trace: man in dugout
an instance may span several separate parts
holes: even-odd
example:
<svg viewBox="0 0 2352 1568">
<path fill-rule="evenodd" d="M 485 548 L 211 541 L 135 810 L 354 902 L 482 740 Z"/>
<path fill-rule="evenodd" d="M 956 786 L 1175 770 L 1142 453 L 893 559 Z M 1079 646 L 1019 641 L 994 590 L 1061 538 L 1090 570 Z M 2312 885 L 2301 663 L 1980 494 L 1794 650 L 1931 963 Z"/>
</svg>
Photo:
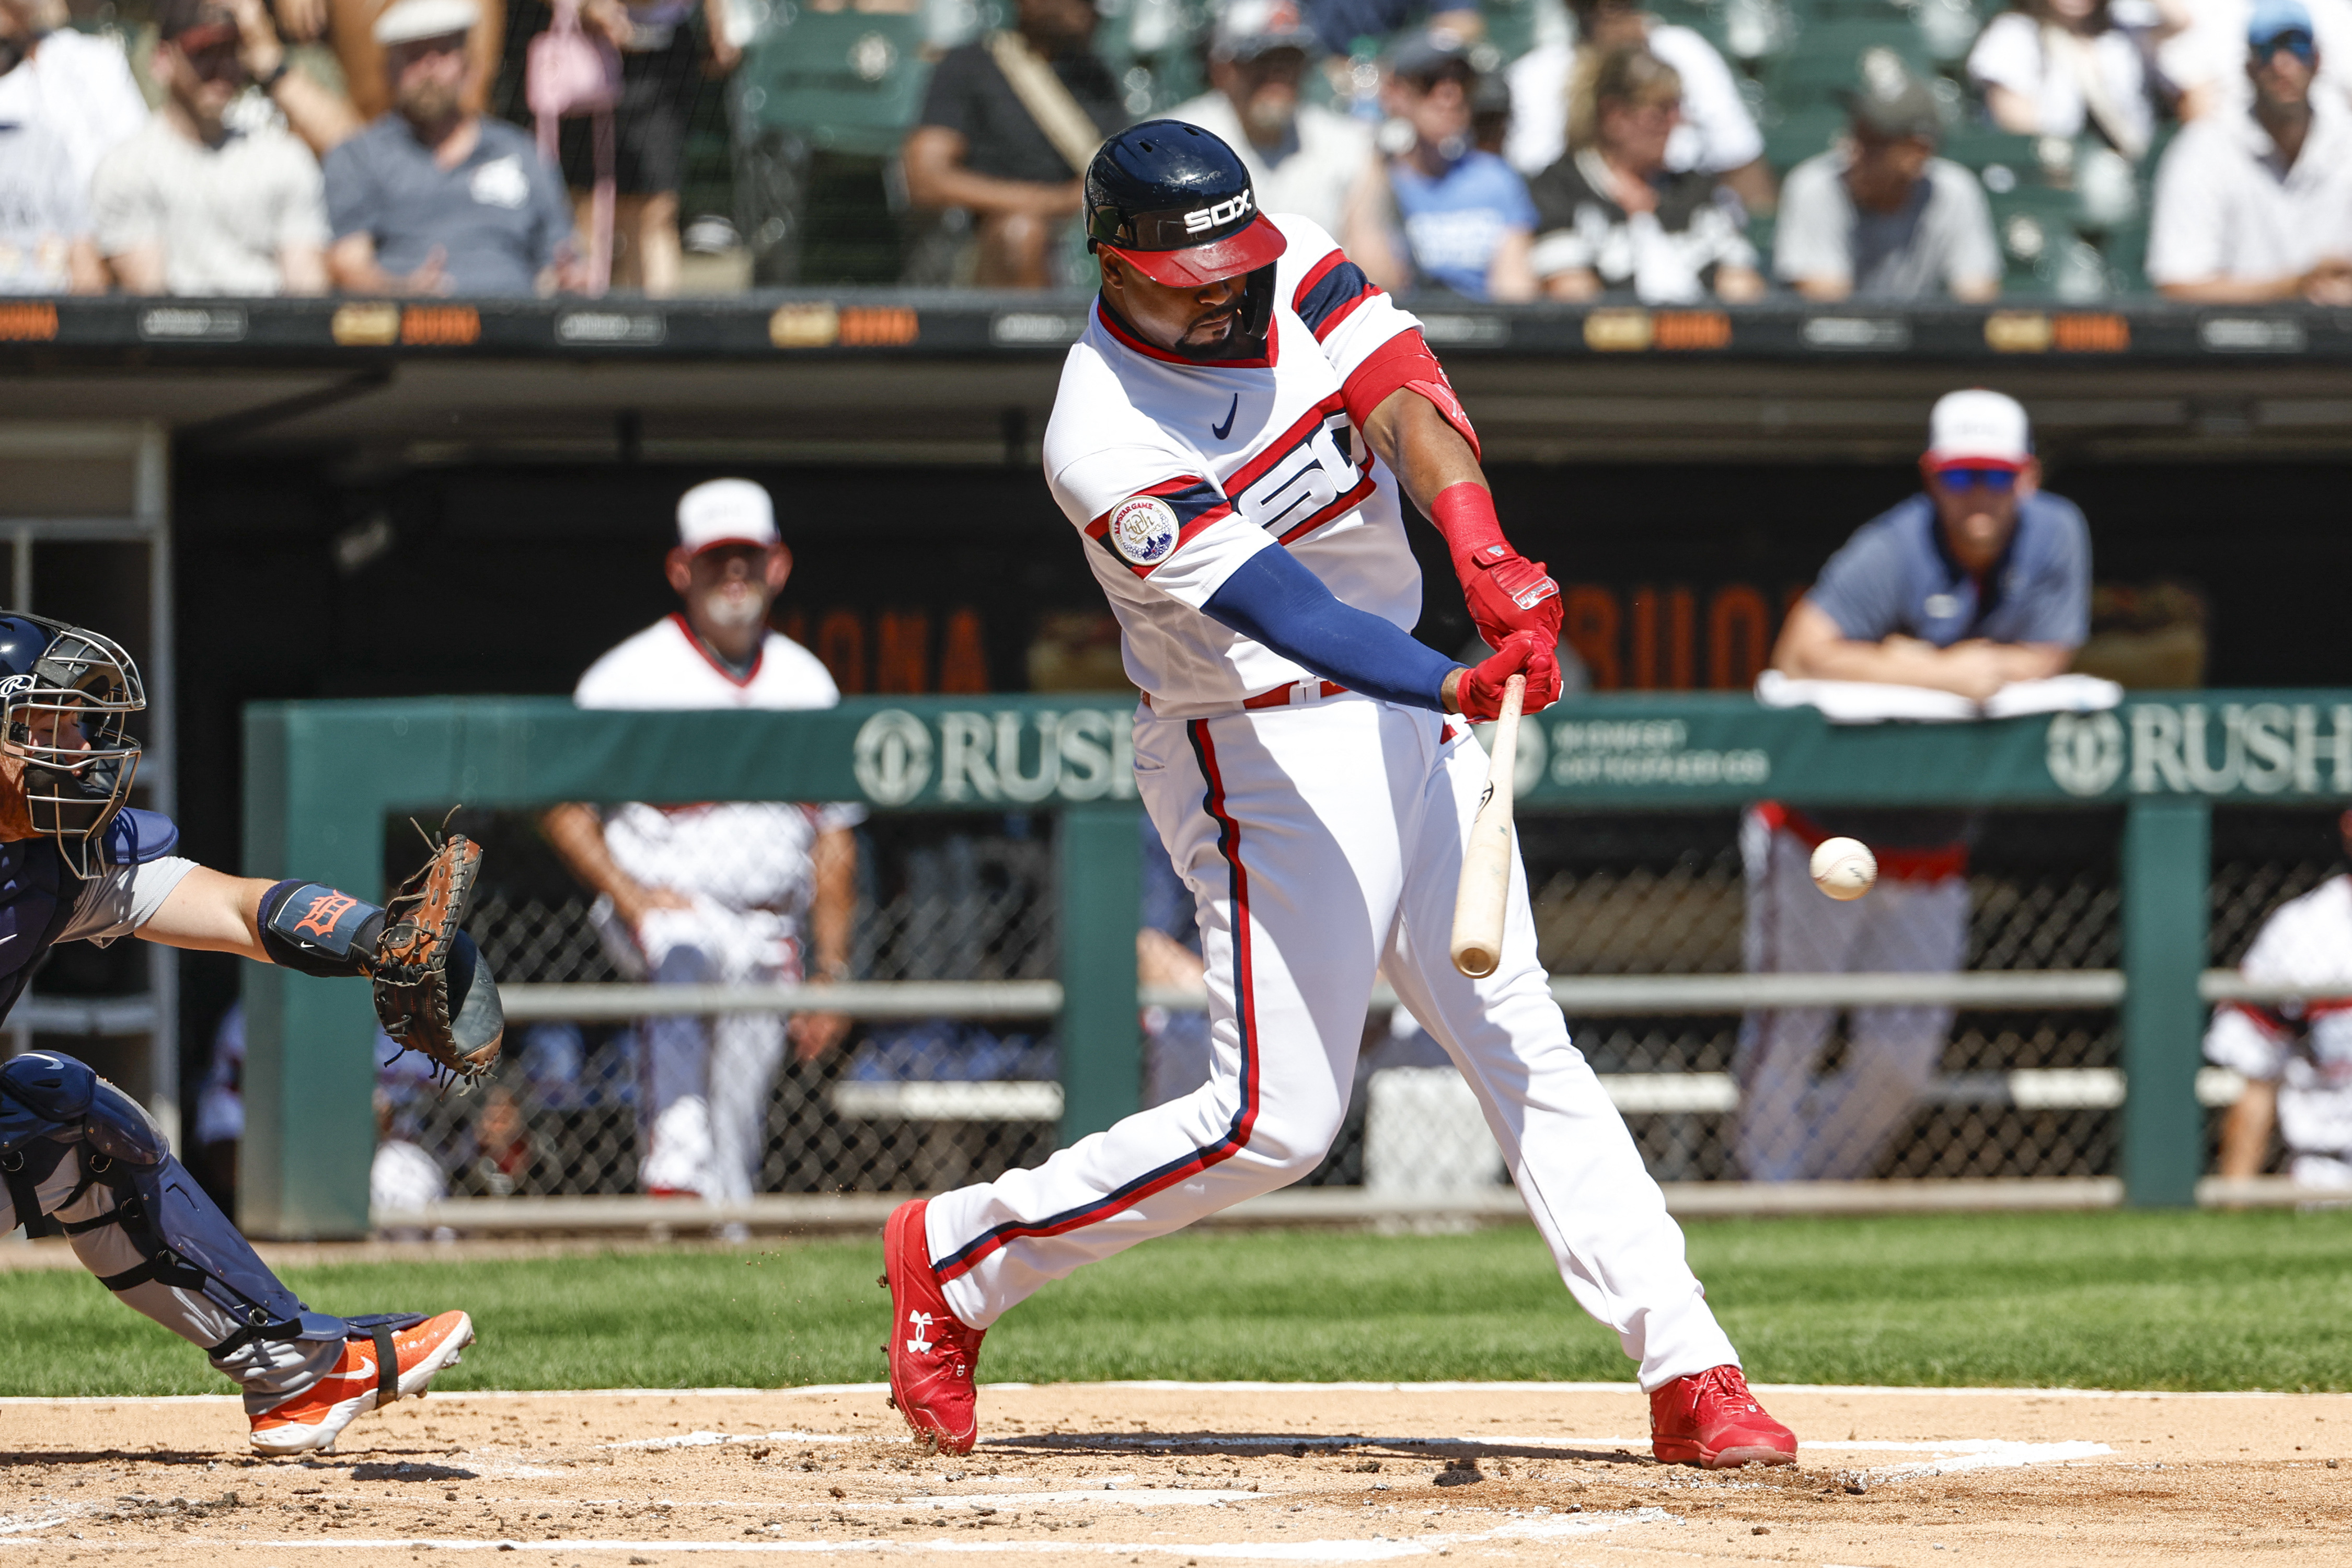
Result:
<svg viewBox="0 0 2352 1568">
<path fill-rule="evenodd" d="M 1922 490 L 1858 529 L 1790 611 L 1773 654 L 1772 668 L 1791 678 L 1926 687 L 1981 700 L 2008 684 L 2062 674 L 2088 633 L 2091 556 L 2087 525 L 2074 504 L 2042 489 L 2026 412 L 2010 396 L 1978 388 L 1947 395 L 1933 407 Z M 1978 814 L 1936 809 L 1806 811 L 1769 800 L 1748 810 L 1740 834 L 1747 888 L 1743 951 L 1749 973 L 1950 973 L 1963 966 L 1969 916 L 1968 859 Z M 1751 1180 L 1852 1180 L 1872 1176 L 1937 1069 L 1955 1011 L 1944 1005 L 1851 1007 L 1843 1065 L 1822 1070 L 1836 1009 L 1790 1006 L 1748 1013 L 1742 1024 L 1736 1066 L 1740 1085 L 1739 1160 Z M 1875 851 L 1880 880 L 1867 900 L 1839 903 L 1822 896 L 1809 875 L 1811 849 L 1838 835 L 1860 838 Z"/>
</svg>

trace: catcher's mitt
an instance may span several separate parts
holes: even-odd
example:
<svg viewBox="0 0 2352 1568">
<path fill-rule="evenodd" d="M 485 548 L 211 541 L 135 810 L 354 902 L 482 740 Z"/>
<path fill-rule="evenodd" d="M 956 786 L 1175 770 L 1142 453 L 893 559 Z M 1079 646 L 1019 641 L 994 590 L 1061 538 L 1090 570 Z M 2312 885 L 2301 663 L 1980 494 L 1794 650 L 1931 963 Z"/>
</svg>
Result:
<svg viewBox="0 0 2352 1568">
<path fill-rule="evenodd" d="M 423 1054 L 453 1078 L 472 1081 L 494 1065 L 502 1043 L 504 1022 L 497 985 L 472 941 L 460 930 L 479 867 L 480 847 L 457 834 L 438 841 L 426 863 L 403 883 L 389 900 L 372 969 L 374 1008 L 387 1035 L 404 1048 Z"/>
</svg>

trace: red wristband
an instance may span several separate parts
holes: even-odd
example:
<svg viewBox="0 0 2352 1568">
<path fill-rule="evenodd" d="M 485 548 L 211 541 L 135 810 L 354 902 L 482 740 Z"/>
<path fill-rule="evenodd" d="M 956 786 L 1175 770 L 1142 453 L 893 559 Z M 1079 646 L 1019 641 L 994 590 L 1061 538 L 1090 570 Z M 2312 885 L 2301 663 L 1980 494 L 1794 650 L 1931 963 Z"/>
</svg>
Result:
<svg viewBox="0 0 2352 1568">
<path fill-rule="evenodd" d="M 1433 522 L 1446 540 L 1458 574 L 1465 573 L 1472 564 L 1490 564 L 1510 554 L 1510 548 L 1504 537 L 1490 491 L 1481 485 L 1465 479 L 1446 488 L 1433 499 L 1429 509 Z"/>
</svg>

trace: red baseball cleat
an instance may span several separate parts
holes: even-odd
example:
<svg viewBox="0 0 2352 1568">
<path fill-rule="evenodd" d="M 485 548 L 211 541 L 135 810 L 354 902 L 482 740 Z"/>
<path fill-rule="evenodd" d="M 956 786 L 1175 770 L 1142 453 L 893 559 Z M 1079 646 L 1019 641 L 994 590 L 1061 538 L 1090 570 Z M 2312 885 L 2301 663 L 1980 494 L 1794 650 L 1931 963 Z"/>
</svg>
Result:
<svg viewBox="0 0 2352 1568">
<path fill-rule="evenodd" d="M 270 1455 L 331 1450 L 339 1435 L 358 1415 L 390 1402 L 384 1395 L 404 1399 L 422 1393 L 438 1373 L 461 1360 L 460 1353 L 475 1338 L 470 1318 L 464 1311 L 449 1311 L 389 1335 L 396 1362 L 390 1391 L 378 1363 L 378 1345 L 373 1340 L 347 1340 L 338 1363 L 310 1385 L 250 1418 L 250 1441 L 255 1451 Z"/>
<path fill-rule="evenodd" d="M 925 1229 L 926 1203 L 918 1199 L 899 1205 L 886 1222 L 886 1283 L 892 1297 L 893 1319 L 887 1350 L 892 1401 L 919 1440 L 949 1454 L 968 1454 L 976 1441 L 975 1364 L 984 1331 L 967 1327 L 950 1311 L 929 1256 Z"/>
<path fill-rule="evenodd" d="M 1799 1443 L 1791 1431 L 1769 1415 L 1752 1395 L 1738 1365 L 1726 1364 L 1677 1379 L 1651 1393 L 1654 1453 L 1659 1461 L 1669 1464 L 1693 1462 L 1711 1469 L 1735 1468 L 1749 1463 L 1793 1465 Z"/>
</svg>

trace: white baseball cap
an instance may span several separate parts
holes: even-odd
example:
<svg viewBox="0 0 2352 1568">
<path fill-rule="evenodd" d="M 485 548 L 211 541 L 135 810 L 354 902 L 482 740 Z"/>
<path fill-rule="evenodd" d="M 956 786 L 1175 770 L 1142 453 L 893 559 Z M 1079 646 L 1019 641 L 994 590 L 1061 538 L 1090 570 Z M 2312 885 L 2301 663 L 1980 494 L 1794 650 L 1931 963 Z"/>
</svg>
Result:
<svg viewBox="0 0 2352 1568">
<path fill-rule="evenodd" d="M 693 555 L 719 544 L 741 543 L 766 546 L 781 543 L 771 497 L 762 486 L 743 479 L 719 479 L 694 486 L 681 497 L 677 509 L 680 546 Z"/>
<path fill-rule="evenodd" d="M 1931 469 L 1960 465 L 2019 469 L 2032 458 L 2032 448 L 2029 420 L 2023 407 L 2012 397 L 1983 388 L 1949 393 L 1937 401 L 1931 413 L 1929 447 L 1925 459 Z"/>
<path fill-rule="evenodd" d="M 389 46 L 470 32 L 481 15 L 475 0 L 395 0 L 378 16 L 373 26 L 373 36 L 379 45 Z"/>
</svg>

